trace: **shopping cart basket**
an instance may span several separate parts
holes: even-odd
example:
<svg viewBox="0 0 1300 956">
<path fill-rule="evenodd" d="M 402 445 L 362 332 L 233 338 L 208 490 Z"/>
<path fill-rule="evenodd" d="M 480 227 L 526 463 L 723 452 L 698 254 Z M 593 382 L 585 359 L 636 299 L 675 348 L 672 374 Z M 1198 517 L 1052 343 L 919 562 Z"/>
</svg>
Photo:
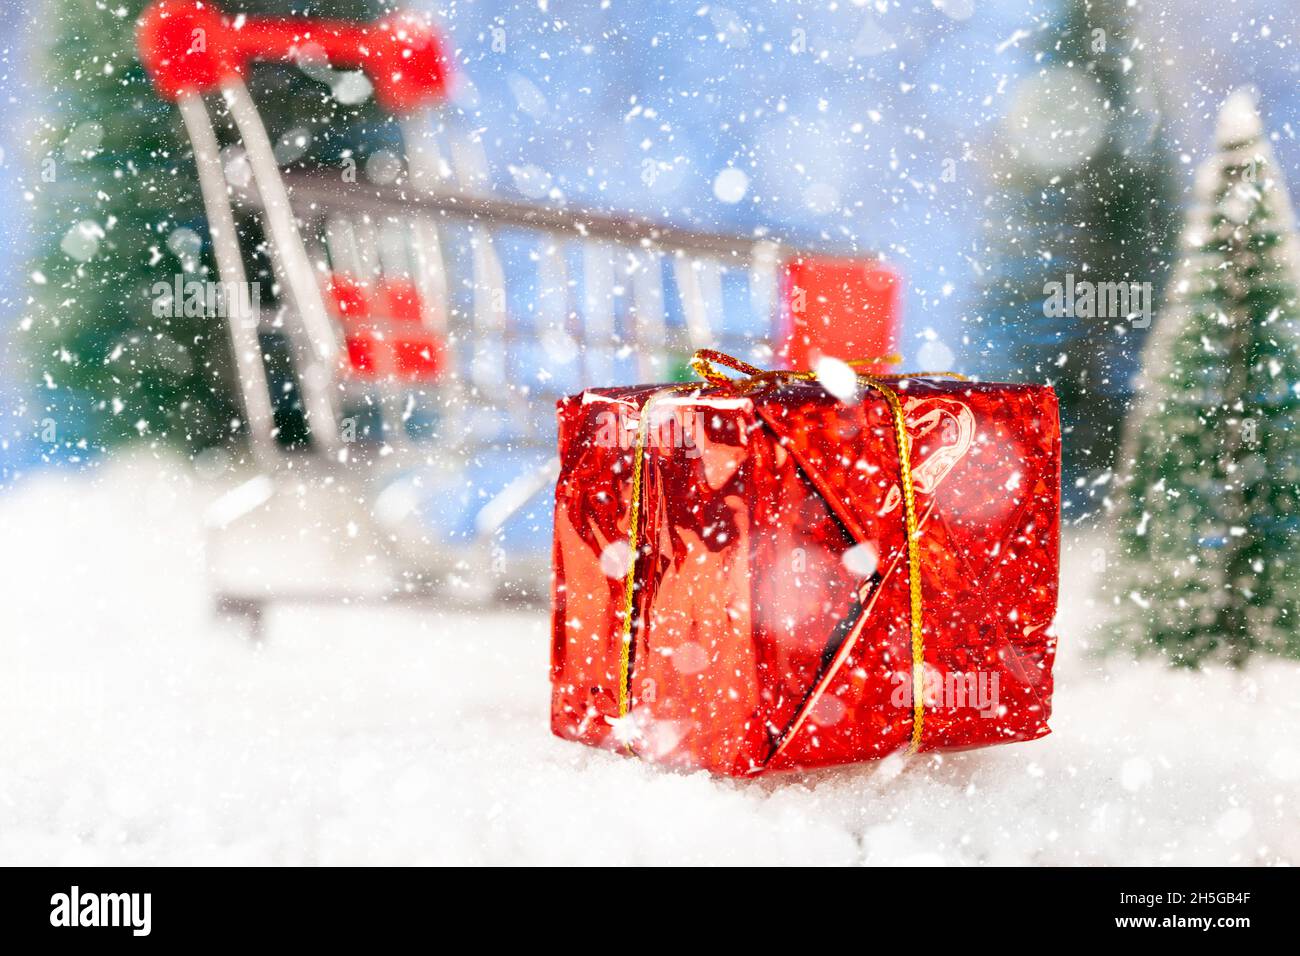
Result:
<svg viewBox="0 0 1300 956">
<path fill-rule="evenodd" d="M 247 288 L 236 215 L 260 219 L 280 293 L 275 303 L 230 310 L 227 323 L 256 475 L 214 503 L 210 515 L 209 562 L 219 609 L 248 616 L 257 632 L 269 601 L 402 601 L 436 594 L 542 596 L 549 563 L 550 487 L 555 477 L 553 401 L 588 384 L 674 378 L 696 347 L 719 347 L 765 361 L 811 362 L 819 350 L 841 355 L 884 354 L 892 349 L 899 294 L 897 274 L 871 258 L 830 258 L 772 240 L 668 227 L 633 218 L 504 200 L 483 193 L 487 164 L 476 138 L 439 115 L 449 69 L 436 35 L 425 20 L 405 13 L 367 24 L 224 16 L 208 3 L 159 0 L 141 18 L 139 50 L 159 92 L 177 103 L 193 149 L 222 288 Z M 297 62 L 310 75 L 326 66 L 365 70 L 379 104 L 398 118 L 405 151 L 371 178 L 282 173 L 244 78 L 258 60 Z M 311 440 L 306 455 L 278 441 L 276 398 L 288 392 L 297 397 Z M 221 150 L 207 99 L 232 121 L 239 144 Z M 269 338 L 288 343 L 289 372 L 267 360 Z"/>
</svg>

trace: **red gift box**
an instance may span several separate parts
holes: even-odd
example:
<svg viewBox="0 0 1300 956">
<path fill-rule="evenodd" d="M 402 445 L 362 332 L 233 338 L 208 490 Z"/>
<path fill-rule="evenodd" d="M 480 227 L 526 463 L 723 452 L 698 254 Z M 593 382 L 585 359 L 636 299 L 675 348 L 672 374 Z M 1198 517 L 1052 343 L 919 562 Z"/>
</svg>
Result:
<svg viewBox="0 0 1300 956">
<path fill-rule="evenodd" d="M 1051 387 L 860 375 L 857 393 L 839 401 L 805 373 L 763 373 L 737 362 L 748 377 L 728 382 L 707 364 L 708 384 L 594 389 L 560 402 L 552 652 L 552 730 L 559 736 L 661 762 L 737 776 L 879 758 L 895 751 L 962 748 L 1036 738 L 1048 733 L 1059 556 L 1060 441 L 1056 398 Z"/>
</svg>

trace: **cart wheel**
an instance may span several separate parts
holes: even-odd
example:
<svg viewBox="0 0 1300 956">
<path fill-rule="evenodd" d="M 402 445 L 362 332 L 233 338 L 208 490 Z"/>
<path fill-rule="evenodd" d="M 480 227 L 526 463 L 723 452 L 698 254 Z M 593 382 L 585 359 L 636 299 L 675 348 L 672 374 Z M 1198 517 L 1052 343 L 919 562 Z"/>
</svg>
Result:
<svg viewBox="0 0 1300 956">
<path fill-rule="evenodd" d="M 217 616 L 223 620 L 239 624 L 245 627 L 250 643 L 261 644 L 265 639 L 265 601 L 258 599 L 224 594 L 216 595 L 214 610 Z"/>
</svg>

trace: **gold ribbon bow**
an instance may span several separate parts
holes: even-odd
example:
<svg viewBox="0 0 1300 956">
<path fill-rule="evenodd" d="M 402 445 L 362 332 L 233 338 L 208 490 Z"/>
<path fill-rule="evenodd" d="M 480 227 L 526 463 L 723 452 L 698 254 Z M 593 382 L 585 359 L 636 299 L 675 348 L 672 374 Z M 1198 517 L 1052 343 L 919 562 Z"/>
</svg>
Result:
<svg viewBox="0 0 1300 956">
<path fill-rule="evenodd" d="M 883 377 L 857 370 L 857 381 L 880 393 L 890 408 L 898 454 L 909 572 L 913 720 L 909 754 L 919 751 L 924 723 L 924 655 L 923 608 L 916 510 L 909 442 L 902 403 L 895 389 Z M 624 581 L 624 609 L 620 650 L 619 719 L 626 718 L 630 703 L 630 665 L 640 510 L 642 502 L 643 466 L 652 403 L 670 394 L 698 389 L 698 383 L 670 386 L 652 395 L 641 408 L 634 458 L 629 523 L 629 559 Z M 691 360 L 692 369 L 710 385 L 729 388 L 746 395 L 768 387 L 789 382 L 817 380 L 816 372 L 791 370 L 764 370 L 729 355 L 710 349 L 699 349 Z M 918 372 L 887 376 L 893 379 L 929 377 L 965 378 L 952 372 Z M 855 370 L 899 361 L 897 355 L 878 359 L 847 362 Z M 723 373 L 725 367 L 744 376 L 737 378 Z"/>
</svg>

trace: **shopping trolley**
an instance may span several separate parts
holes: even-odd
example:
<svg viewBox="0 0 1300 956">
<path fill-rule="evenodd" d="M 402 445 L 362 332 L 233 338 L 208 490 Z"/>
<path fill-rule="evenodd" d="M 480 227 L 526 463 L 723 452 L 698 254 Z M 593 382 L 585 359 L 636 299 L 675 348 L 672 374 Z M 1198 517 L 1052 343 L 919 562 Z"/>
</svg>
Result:
<svg viewBox="0 0 1300 956">
<path fill-rule="evenodd" d="M 872 257 L 834 258 L 772 240 L 669 227 L 635 218 L 507 200 L 486 194 L 487 163 L 477 138 L 438 113 L 448 84 L 448 60 L 427 20 L 401 13 L 372 23 L 225 16 L 208 2 L 158 0 L 139 21 L 139 53 L 160 94 L 176 103 L 190 138 L 222 288 L 248 288 L 236 217 L 250 215 L 261 222 L 279 292 L 274 302 L 229 309 L 227 324 L 255 476 L 224 495 L 210 508 L 208 561 L 218 610 L 247 617 L 256 635 L 270 601 L 391 602 L 439 597 L 544 596 L 549 565 L 550 487 L 555 477 L 553 401 L 588 384 L 679 378 L 693 349 L 719 346 L 760 362 L 811 363 L 819 355 L 884 355 L 893 349 L 900 292 L 898 275 Z M 366 176 L 283 173 L 244 79 L 255 61 L 289 62 L 328 80 L 337 67 L 365 71 L 379 105 L 397 118 L 405 151 Z M 307 451 L 285 447 L 276 399 L 293 393 L 310 436 Z M 221 149 L 207 100 L 227 115 L 239 142 Z M 268 359 L 272 339 L 287 344 L 287 370 Z"/>
</svg>

